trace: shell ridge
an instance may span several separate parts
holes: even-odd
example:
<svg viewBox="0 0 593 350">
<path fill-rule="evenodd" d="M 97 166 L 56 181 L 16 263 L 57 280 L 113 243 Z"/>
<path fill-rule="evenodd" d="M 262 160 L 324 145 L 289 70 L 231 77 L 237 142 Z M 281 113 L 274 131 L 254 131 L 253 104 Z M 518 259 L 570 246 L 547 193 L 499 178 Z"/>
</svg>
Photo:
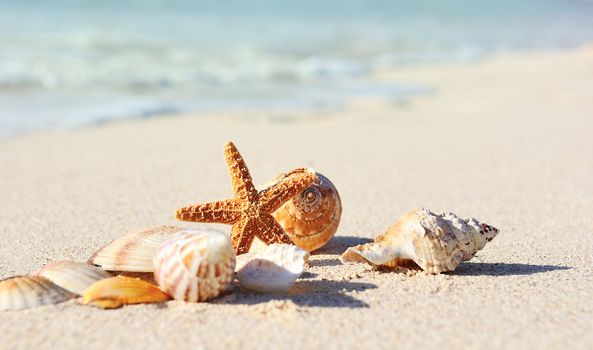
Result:
<svg viewBox="0 0 593 350">
<path fill-rule="evenodd" d="M 185 233 L 175 235 L 161 245 L 154 259 L 155 278 L 160 288 L 170 294 L 176 299 L 194 302 L 204 301 L 218 296 L 226 286 L 231 284 L 234 275 L 229 273 L 216 274 L 217 270 L 225 270 L 234 260 L 234 249 L 228 237 L 223 233 L 216 230 L 189 230 Z"/>
<path fill-rule="evenodd" d="M 30 290 L 34 290 L 37 285 L 34 283 L 30 283 L 26 277 L 27 276 L 23 276 L 23 278 L 16 279 L 14 285 L 19 294 L 24 296 L 24 304 L 27 308 L 32 306 L 35 302 L 35 298 L 38 293 L 34 291 L 35 295 L 30 295 L 24 287 L 28 287 Z M 17 304 L 15 298 L 16 294 L 13 294 L 13 301 Z M 42 305 L 46 304 L 45 300 L 43 300 Z M 41 286 L 38 286 L 44 290 L 46 289 Z"/>
<path fill-rule="evenodd" d="M 175 233 L 185 230 L 178 227 L 163 225 L 158 226 L 138 231 L 133 231 L 125 234 L 121 237 L 113 240 L 98 250 L 88 259 L 87 263 L 97 266 L 109 271 L 144 272 L 153 272 L 152 259 L 154 254 L 162 242 Z"/>
<path fill-rule="evenodd" d="M 331 181 L 322 174 L 315 172 L 317 181 L 286 202 L 280 209 L 273 213 L 274 217 L 282 227 L 294 244 L 308 251 L 314 251 L 327 243 L 336 232 L 340 221 L 342 209 L 339 193 Z M 276 182 L 303 172 L 310 172 L 310 169 L 298 168 L 277 177 Z"/>
<path fill-rule="evenodd" d="M 18 310 L 59 303 L 64 302 L 76 296 L 67 290 L 55 284 L 46 278 L 39 276 L 17 276 L 9 278 L 0 281 L 0 310 Z"/>
<path fill-rule="evenodd" d="M 309 238 L 311 236 L 316 236 L 322 234 L 326 229 L 334 224 L 333 221 L 336 217 L 337 213 L 335 212 L 334 212 L 329 222 L 319 230 L 318 229 L 315 233 L 307 235 L 303 235 L 295 233 L 293 233 L 294 236 L 305 239 Z"/>
</svg>

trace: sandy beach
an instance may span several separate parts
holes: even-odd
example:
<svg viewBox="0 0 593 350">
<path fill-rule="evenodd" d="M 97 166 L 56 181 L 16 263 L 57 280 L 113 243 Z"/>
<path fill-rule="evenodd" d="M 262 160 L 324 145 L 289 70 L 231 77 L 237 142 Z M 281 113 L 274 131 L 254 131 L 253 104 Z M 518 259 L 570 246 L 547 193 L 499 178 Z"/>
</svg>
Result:
<svg viewBox="0 0 593 350">
<path fill-rule="evenodd" d="M 256 184 L 263 184 L 281 172 L 308 165 L 330 178 L 340 191 L 344 208 L 341 225 L 333 241 L 312 256 L 307 272 L 287 294 L 258 294 L 240 290 L 207 303 L 191 304 L 173 301 L 162 304 L 130 306 L 110 311 L 81 306 L 76 301 L 24 311 L 0 313 L 0 349 L 305 349 L 388 348 L 411 349 L 523 349 L 590 349 L 593 345 L 593 55 L 592 45 L 567 51 L 502 54 L 470 64 L 416 66 L 376 73 L 377 80 L 418 83 L 433 87 L 429 93 L 399 102 L 375 98 L 358 98 L 337 111 L 321 112 L 294 111 L 187 115 L 118 122 L 72 130 L 39 131 L 0 141 L 0 278 L 30 273 L 56 259 L 84 261 L 98 248 L 126 232 L 163 223 L 192 227 L 173 218 L 174 209 L 187 204 L 227 198 L 232 194 L 221 146 L 232 139 L 245 157 Z M 362 264 L 341 265 L 337 257 L 349 246 L 368 241 L 410 209 L 422 206 L 437 212 L 451 211 L 463 217 L 475 217 L 500 229 L 501 233 L 471 260 L 452 273 L 431 276 L 421 271 L 383 272 Z"/>
</svg>

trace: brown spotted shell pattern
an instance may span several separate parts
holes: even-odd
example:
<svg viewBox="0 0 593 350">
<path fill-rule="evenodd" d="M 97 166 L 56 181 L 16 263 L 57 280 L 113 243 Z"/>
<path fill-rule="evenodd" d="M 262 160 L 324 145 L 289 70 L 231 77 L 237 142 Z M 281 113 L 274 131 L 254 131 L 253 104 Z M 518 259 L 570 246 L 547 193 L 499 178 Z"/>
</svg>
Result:
<svg viewBox="0 0 593 350">
<path fill-rule="evenodd" d="M 313 251 L 328 243 L 336 232 L 340 222 L 342 210 L 341 200 L 338 192 L 335 186 L 328 178 L 321 174 L 316 172 L 317 180 L 315 183 L 287 202 L 273 214 L 275 218 L 292 240 L 297 246 L 308 251 Z M 292 176 L 296 176 L 308 170 L 303 168 L 298 168 L 286 174 L 282 174 L 275 179 L 279 181 Z"/>
</svg>

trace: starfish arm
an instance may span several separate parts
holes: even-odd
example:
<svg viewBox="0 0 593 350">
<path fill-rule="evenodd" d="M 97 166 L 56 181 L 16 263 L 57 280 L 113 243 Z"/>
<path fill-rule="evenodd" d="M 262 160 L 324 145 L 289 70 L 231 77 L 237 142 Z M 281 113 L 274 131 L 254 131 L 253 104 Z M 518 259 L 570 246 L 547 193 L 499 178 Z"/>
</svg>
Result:
<svg viewBox="0 0 593 350">
<path fill-rule="evenodd" d="M 193 205 L 181 208 L 176 211 L 176 218 L 183 221 L 214 223 L 232 224 L 238 221 L 240 217 L 240 211 L 236 202 L 232 199 L 202 204 Z"/>
<path fill-rule="evenodd" d="M 317 178 L 314 172 L 304 172 L 303 174 L 286 178 L 271 186 L 261 192 L 259 200 L 261 211 L 268 213 L 272 213 L 282 206 L 287 201 L 303 191 L 317 180 Z"/>
<path fill-rule="evenodd" d="M 234 195 L 242 201 L 254 201 L 257 197 L 257 193 L 248 169 L 241 155 L 235 145 L 231 142 L 227 142 L 224 147 L 224 152 L 231 179 L 233 191 Z"/>
<path fill-rule="evenodd" d="M 258 224 L 258 230 L 257 237 L 265 243 L 269 245 L 275 243 L 294 244 L 290 238 L 283 229 L 274 218 L 274 217 L 268 214 L 266 215 L 260 216 Z"/>
<path fill-rule="evenodd" d="M 247 219 L 243 219 L 234 224 L 231 230 L 231 240 L 234 247 L 237 255 L 248 253 L 254 238 L 254 227 L 253 222 Z"/>
</svg>

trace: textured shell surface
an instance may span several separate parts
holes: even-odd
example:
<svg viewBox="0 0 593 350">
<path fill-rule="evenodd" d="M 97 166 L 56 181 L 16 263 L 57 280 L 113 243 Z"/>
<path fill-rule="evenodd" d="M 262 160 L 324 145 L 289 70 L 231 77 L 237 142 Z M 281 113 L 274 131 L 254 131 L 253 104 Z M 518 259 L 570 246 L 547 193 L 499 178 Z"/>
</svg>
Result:
<svg viewBox="0 0 593 350">
<path fill-rule="evenodd" d="M 151 303 L 168 301 L 170 297 L 155 285 L 141 279 L 131 277 L 117 276 L 98 281 L 89 287 L 83 294 L 82 304 L 89 305 L 105 309 L 117 308 L 129 304 Z"/>
<path fill-rule="evenodd" d="M 177 227 L 163 225 L 129 233 L 111 242 L 94 253 L 88 261 L 88 264 L 94 265 L 108 271 L 147 272 L 153 272 L 153 259 L 160 245 L 174 234 L 185 229 Z"/>
<path fill-rule="evenodd" d="M 480 222 L 473 218 L 463 219 L 450 212 L 437 215 L 426 209 L 420 208 L 408 212 L 392 225 L 385 234 L 376 237 L 373 243 L 364 244 L 349 248 L 343 253 L 340 259 L 343 263 L 356 262 L 364 262 L 377 266 L 385 266 L 392 267 L 405 265 L 412 261 L 426 272 L 436 274 L 448 271 L 452 271 L 462 262 L 470 259 L 498 234 L 499 230 L 489 225 Z"/>
<path fill-rule="evenodd" d="M 107 278 L 114 276 L 98 267 L 79 262 L 67 261 L 59 261 L 47 265 L 38 270 L 34 275 L 45 277 L 59 286 L 69 291 L 81 296 L 88 287 L 98 281 Z"/>
<path fill-rule="evenodd" d="M 19 310 L 32 308 L 40 306 L 56 304 L 64 302 L 76 297 L 76 295 L 52 282 L 45 277 L 37 276 L 17 276 L 0 281 L 0 310 L 4 311 L 13 310 Z"/>
<path fill-rule="evenodd" d="M 273 214 L 275 218 L 296 245 L 305 250 L 312 251 L 318 249 L 327 243 L 337 231 L 340 222 L 342 210 L 341 200 L 338 191 L 332 182 L 322 174 L 315 172 L 317 179 L 315 183 L 287 202 Z M 307 171 L 312 171 L 310 169 L 298 168 L 286 174 L 282 174 L 277 177 L 277 181 L 293 176 L 297 176 L 301 173 Z"/>
<path fill-rule="evenodd" d="M 211 299 L 228 289 L 234 279 L 235 263 L 235 251 L 227 235 L 221 231 L 210 229 L 201 229 L 197 230 L 188 230 L 178 233 L 162 244 L 154 258 L 154 276 L 160 288 L 176 299 L 192 302 L 199 302 Z"/>
<path fill-rule="evenodd" d="M 246 289 L 259 292 L 285 292 L 289 290 L 295 282 L 302 274 L 310 256 L 310 253 L 293 245 L 281 244 L 272 244 L 265 250 L 248 257 L 239 256 L 242 260 L 238 269 L 237 268 L 236 276 L 241 286 Z"/>
</svg>

